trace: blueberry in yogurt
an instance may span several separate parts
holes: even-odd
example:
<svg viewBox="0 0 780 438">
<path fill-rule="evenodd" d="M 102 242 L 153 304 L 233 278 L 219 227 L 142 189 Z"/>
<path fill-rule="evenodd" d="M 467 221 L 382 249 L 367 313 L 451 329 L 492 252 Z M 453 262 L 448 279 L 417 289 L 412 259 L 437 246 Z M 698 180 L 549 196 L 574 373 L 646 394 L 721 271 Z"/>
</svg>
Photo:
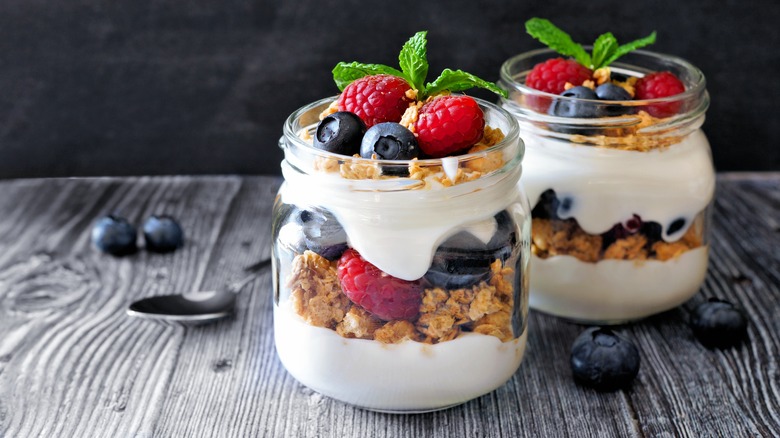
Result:
<svg viewBox="0 0 780 438">
<path fill-rule="evenodd" d="M 303 209 L 291 206 L 287 214 L 286 223 L 279 229 L 280 239 L 295 253 L 301 253 L 306 250 L 312 251 L 330 260 L 337 260 L 347 248 L 347 237 L 343 228 L 333 214 L 324 209 L 314 207 Z"/>
<path fill-rule="evenodd" d="M 497 259 L 505 261 L 512 255 L 512 250 L 517 240 L 514 222 L 507 211 L 501 211 L 492 218 L 479 223 L 476 227 L 487 226 L 495 227 L 495 231 L 487 243 L 475 235 L 476 230 L 466 230 L 458 232 L 444 241 L 437 249 L 434 255 L 431 266 L 425 275 L 425 279 L 432 285 L 446 289 L 457 289 L 470 287 L 489 278 L 491 271 L 490 265 Z"/>
</svg>

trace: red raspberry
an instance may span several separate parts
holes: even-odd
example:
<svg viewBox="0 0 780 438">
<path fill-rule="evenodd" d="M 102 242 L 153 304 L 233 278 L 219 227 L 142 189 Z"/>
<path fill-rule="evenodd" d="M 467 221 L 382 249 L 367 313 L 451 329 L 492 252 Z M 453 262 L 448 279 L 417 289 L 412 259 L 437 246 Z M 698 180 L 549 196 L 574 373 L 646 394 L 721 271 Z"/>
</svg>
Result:
<svg viewBox="0 0 780 438">
<path fill-rule="evenodd" d="M 431 157 L 437 158 L 455 154 L 464 150 L 478 142 L 483 137 L 485 122 L 482 110 L 473 98 L 463 95 L 447 95 L 436 98 L 422 106 L 415 124 L 415 130 L 420 148 L 426 154 Z"/>
<path fill-rule="evenodd" d="M 384 122 L 399 122 L 403 114 L 412 100 L 406 96 L 406 92 L 411 89 L 410 85 L 403 79 L 395 76 L 382 74 L 363 77 L 354 81 L 347 86 L 339 97 L 338 102 L 338 110 L 343 111 L 348 111 L 358 115 L 364 121 L 368 128 L 376 124 Z"/>
<path fill-rule="evenodd" d="M 592 78 L 593 71 L 573 60 L 558 57 L 551 59 L 535 65 L 529 74 L 527 75 L 525 84 L 531 88 L 558 95 L 563 92 L 565 84 L 568 82 L 575 86 L 582 85 L 583 82 Z M 546 112 L 551 102 L 550 98 L 538 96 L 528 96 L 527 103 L 529 107 L 541 112 Z"/>
<path fill-rule="evenodd" d="M 345 251 L 338 262 L 337 273 L 343 291 L 352 302 L 360 306 L 380 319 L 388 321 L 397 319 L 414 320 L 419 313 L 423 288 L 419 281 L 407 281 L 388 275 L 361 257 L 358 252 L 350 248 Z"/>
<path fill-rule="evenodd" d="M 685 86 L 674 74 L 668 71 L 662 71 L 649 74 L 639 79 L 635 86 L 635 99 L 640 100 L 669 97 L 685 92 Z M 677 113 L 681 106 L 681 102 L 676 101 L 667 103 L 650 105 L 646 107 L 647 112 L 654 117 L 669 117 Z"/>
</svg>

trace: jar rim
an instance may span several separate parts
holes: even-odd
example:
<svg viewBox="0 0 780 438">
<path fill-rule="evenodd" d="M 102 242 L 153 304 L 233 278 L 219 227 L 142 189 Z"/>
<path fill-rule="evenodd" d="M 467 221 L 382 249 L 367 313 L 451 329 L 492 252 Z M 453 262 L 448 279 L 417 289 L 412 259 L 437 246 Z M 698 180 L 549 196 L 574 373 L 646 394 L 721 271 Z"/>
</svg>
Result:
<svg viewBox="0 0 780 438">
<path fill-rule="evenodd" d="M 322 158 L 340 160 L 348 160 L 352 163 L 359 164 L 401 166 L 413 163 L 421 167 L 441 166 L 449 159 L 455 159 L 459 163 L 480 159 L 491 153 L 505 150 L 516 142 L 518 145 L 516 154 L 512 159 L 504 163 L 501 168 L 521 162 L 524 154 L 524 142 L 519 135 L 520 131 L 518 121 L 504 108 L 479 98 L 473 97 L 477 102 L 482 110 L 489 109 L 499 115 L 503 120 L 503 124 L 509 128 L 506 133 L 502 131 L 505 136 L 502 140 L 486 149 L 481 151 L 447 157 L 406 160 L 381 160 L 341 155 L 315 148 L 312 144 L 300 138 L 296 129 L 297 122 L 306 114 L 320 107 L 324 109 L 337 99 L 338 95 L 321 99 L 299 108 L 288 116 L 283 125 L 283 136 L 280 140 L 280 147 L 285 148 L 284 139 L 311 154 Z M 299 128 L 310 129 L 317 124 L 311 123 Z"/>
<path fill-rule="evenodd" d="M 643 50 L 636 50 L 628 54 L 623 58 L 636 57 L 660 61 L 670 65 L 674 65 L 690 74 L 693 80 L 686 84 L 686 90 L 682 93 L 667 97 L 639 100 L 624 101 L 590 100 L 563 96 L 531 88 L 516 79 L 520 77 L 525 77 L 528 72 L 513 72 L 513 67 L 530 58 L 543 55 L 550 55 L 564 57 L 548 47 L 520 53 L 506 60 L 502 65 L 500 71 L 500 77 L 504 86 L 511 87 L 510 91 L 518 91 L 525 95 L 553 98 L 565 101 L 578 100 L 613 105 L 625 105 L 629 101 L 631 106 L 640 106 L 696 99 L 706 91 L 706 80 L 702 71 L 691 63 L 677 56 Z M 627 70 L 644 70 L 635 65 L 619 61 L 613 62 L 612 66 L 617 66 Z M 587 50 L 591 46 L 584 46 Z"/>
</svg>

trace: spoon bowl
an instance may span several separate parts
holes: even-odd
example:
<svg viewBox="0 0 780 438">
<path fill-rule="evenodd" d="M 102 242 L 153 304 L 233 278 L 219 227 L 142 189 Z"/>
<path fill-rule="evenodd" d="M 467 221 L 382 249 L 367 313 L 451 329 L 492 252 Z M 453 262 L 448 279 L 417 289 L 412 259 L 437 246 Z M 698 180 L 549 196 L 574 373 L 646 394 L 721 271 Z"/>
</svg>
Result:
<svg viewBox="0 0 780 438">
<path fill-rule="evenodd" d="M 188 292 L 180 294 L 172 294 L 149 297 L 133 302 L 126 311 L 129 316 L 161 322 L 175 323 L 187 325 L 202 325 L 222 319 L 232 314 L 235 307 L 237 293 L 256 276 L 256 274 L 271 264 L 270 257 L 243 269 L 250 274 L 222 290 Z"/>
</svg>

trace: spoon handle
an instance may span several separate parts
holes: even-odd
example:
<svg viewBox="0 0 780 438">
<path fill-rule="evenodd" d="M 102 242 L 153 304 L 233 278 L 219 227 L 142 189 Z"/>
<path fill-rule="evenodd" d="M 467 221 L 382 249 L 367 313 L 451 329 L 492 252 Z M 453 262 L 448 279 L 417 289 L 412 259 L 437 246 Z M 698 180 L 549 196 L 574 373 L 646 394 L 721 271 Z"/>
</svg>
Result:
<svg viewBox="0 0 780 438">
<path fill-rule="evenodd" d="M 234 293 L 238 293 L 250 282 L 255 278 L 257 273 L 261 271 L 265 268 L 271 265 L 271 258 L 267 258 L 248 266 L 244 268 L 244 271 L 248 273 L 241 279 L 235 282 L 231 283 L 226 287 L 226 291 Z"/>
</svg>

